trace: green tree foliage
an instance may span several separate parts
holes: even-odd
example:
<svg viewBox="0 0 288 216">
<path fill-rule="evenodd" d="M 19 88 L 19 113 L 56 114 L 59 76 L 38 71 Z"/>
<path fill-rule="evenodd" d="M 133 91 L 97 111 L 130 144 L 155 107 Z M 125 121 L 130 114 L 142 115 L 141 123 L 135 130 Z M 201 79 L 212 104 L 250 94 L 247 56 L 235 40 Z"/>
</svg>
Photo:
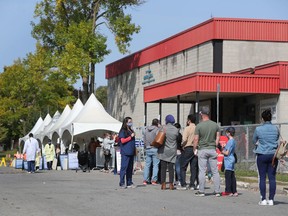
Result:
<svg viewBox="0 0 288 216">
<path fill-rule="evenodd" d="M 105 109 L 107 108 L 107 86 L 101 86 L 97 88 L 96 91 L 96 97 L 102 104 Z"/>
<path fill-rule="evenodd" d="M 30 53 L 24 60 L 16 60 L 12 66 L 6 67 L 4 72 L 0 74 L 0 130 L 1 134 L 0 141 L 10 144 L 12 140 L 16 140 L 27 133 L 26 129 L 30 130 L 41 114 L 46 114 L 48 110 L 52 113 L 63 109 L 65 105 L 71 103 L 75 98 L 71 96 L 73 88 L 67 77 L 51 67 L 51 56 L 50 51 L 38 45 L 35 54 Z"/>
<path fill-rule="evenodd" d="M 103 61 L 104 57 L 111 52 L 108 48 L 107 41 L 107 36 L 101 33 L 101 26 L 106 27 L 113 33 L 115 40 L 120 52 L 124 53 L 128 52 L 132 35 L 140 31 L 140 27 L 135 25 L 132 21 L 131 15 L 125 13 L 126 7 L 138 6 L 145 2 L 141 0 L 52 0 L 43 0 L 36 5 L 35 13 L 38 23 L 32 23 L 33 29 L 32 35 L 45 47 L 49 48 L 52 55 L 55 67 L 72 81 L 76 82 L 77 79 L 82 78 L 84 102 L 88 99 L 89 95 L 94 92 L 95 74 L 95 64 Z"/>
</svg>

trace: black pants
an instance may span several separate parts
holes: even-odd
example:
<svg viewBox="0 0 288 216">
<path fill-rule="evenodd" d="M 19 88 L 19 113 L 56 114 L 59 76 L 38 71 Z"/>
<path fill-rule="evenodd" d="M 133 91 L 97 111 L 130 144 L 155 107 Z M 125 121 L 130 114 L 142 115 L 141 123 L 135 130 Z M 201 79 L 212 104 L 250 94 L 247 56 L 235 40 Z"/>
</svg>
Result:
<svg viewBox="0 0 288 216">
<path fill-rule="evenodd" d="M 186 172 L 188 164 L 190 164 L 190 171 L 191 175 L 190 176 L 190 182 L 189 186 L 191 187 L 195 187 L 196 186 L 195 183 L 195 181 L 197 185 L 199 184 L 198 173 L 199 175 L 198 161 L 198 157 L 194 155 L 193 147 L 191 146 L 185 148 L 181 155 L 180 162 L 181 183 L 181 187 L 182 185 L 183 187 L 187 185 L 186 182 Z"/>
<path fill-rule="evenodd" d="M 225 170 L 225 192 L 230 193 L 235 193 L 237 192 L 236 185 L 236 181 L 235 172 L 230 170 Z"/>
<path fill-rule="evenodd" d="M 52 170 L 53 161 L 49 161 L 48 163 L 47 161 L 47 168 L 48 170 Z"/>
<path fill-rule="evenodd" d="M 109 163 L 111 158 L 111 154 L 107 154 L 109 155 L 103 155 L 105 156 L 104 169 L 104 170 L 108 170 Z"/>
<path fill-rule="evenodd" d="M 90 169 L 94 169 L 92 168 L 96 167 L 96 154 L 94 153 L 90 153 L 89 156 L 89 163 Z"/>
<path fill-rule="evenodd" d="M 161 175 L 161 184 L 164 183 L 166 183 L 166 175 L 167 167 L 168 165 L 169 179 L 169 183 L 173 183 L 174 181 L 174 163 L 168 162 L 161 160 L 160 159 Z"/>
</svg>

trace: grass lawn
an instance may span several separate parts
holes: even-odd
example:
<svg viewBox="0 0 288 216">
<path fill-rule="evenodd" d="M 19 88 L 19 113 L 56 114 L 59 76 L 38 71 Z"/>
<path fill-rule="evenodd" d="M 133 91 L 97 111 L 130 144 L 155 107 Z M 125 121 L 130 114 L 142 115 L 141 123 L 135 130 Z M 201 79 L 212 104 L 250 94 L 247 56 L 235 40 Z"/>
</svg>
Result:
<svg viewBox="0 0 288 216">
<path fill-rule="evenodd" d="M 237 179 L 238 180 L 239 180 L 252 183 L 253 182 L 258 182 L 258 173 L 256 171 L 246 170 L 236 170 L 235 174 Z M 277 173 L 276 178 L 276 179 L 278 182 L 278 184 L 287 184 L 288 182 L 288 174 L 286 173 Z"/>
</svg>

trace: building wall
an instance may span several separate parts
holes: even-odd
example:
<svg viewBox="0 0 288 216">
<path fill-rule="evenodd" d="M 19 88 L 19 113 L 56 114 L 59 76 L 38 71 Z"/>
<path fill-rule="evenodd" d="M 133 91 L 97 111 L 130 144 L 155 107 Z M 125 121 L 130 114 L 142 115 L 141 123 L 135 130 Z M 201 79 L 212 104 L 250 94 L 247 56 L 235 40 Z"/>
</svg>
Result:
<svg viewBox="0 0 288 216">
<path fill-rule="evenodd" d="M 278 99 L 278 105 L 277 103 L 278 111 L 278 122 L 281 123 L 288 123 L 288 91 L 283 91 L 283 89 L 280 93 L 280 95 Z"/>
<path fill-rule="evenodd" d="M 281 123 L 288 123 L 288 91 L 284 91 L 282 90 L 278 99 L 278 103 L 277 105 L 278 111 L 277 109 L 278 115 L 278 122 Z M 287 134 L 288 129 L 288 125 L 286 124 L 281 126 L 281 130 L 280 132 L 284 140 L 288 140 L 288 132 Z"/>
<path fill-rule="evenodd" d="M 134 124 L 137 127 L 144 125 L 144 112 L 143 93 L 144 87 L 150 85 L 165 81 L 198 71 L 205 72 L 211 72 L 213 67 L 213 47 L 211 41 L 168 57 L 159 60 L 146 65 L 142 67 L 115 77 L 108 80 L 108 111 L 112 116 L 121 121 L 122 121 L 125 116 L 130 116 L 133 118 Z M 147 125 L 151 124 L 152 119 L 159 116 L 159 104 L 147 104 Z M 193 109 L 192 104 L 180 104 L 180 124 L 183 125 L 186 121 L 187 115 L 190 114 Z M 161 118 L 164 119 L 167 114 L 172 114 L 177 119 L 177 104 L 166 104 L 162 103 L 162 114 Z M 155 81 L 147 84 L 142 84 L 144 77 L 147 73 L 149 69 Z"/>
<path fill-rule="evenodd" d="M 236 71 L 252 67 L 277 61 L 282 61 L 288 59 L 288 43 L 280 42 L 267 42 L 245 41 L 223 41 L 223 72 L 228 72 Z"/>
<path fill-rule="evenodd" d="M 108 112 L 118 120 L 122 121 L 125 116 L 132 116 L 135 127 L 140 127 L 144 125 L 144 114 L 143 91 L 144 87 L 172 79 L 195 72 L 213 72 L 213 46 L 212 42 L 208 42 L 194 47 L 145 65 L 141 67 L 112 78 L 108 79 Z M 266 42 L 244 41 L 223 41 L 223 71 L 228 72 L 235 71 L 276 61 L 288 60 L 288 43 Z M 159 105 L 157 104 L 147 104 L 147 120 L 146 124 L 150 125 L 153 118 L 159 118 Z M 180 124 L 184 126 L 188 114 L 194 112 L 192 104 L 180 104 Z M 163 120 L 167 114 L 173 114 L 177 120 L 177 104 L 166 104 L 162 103 L 162 114 L 161 118 L 163 124 Z M 257 95 L 255 103 L 256 115 L 255 123 L 259 123 L 259 102 L 261 98 L 270 97 L 276 97 L 272 96 Z M 144 84 L 144 76 L 147 75 L 147 71 L 151 71 L 154 81 Z M 279 110 L 278 115 L 279 119 L 288 118 L 288 116 L 285 117 L 285 111 Z M 278 105 L 287 103 L 282 95 Z M 225 119 L 225 121 L 230 121 L 230 119 Z M 245 111 L 243 107 L 243 116 Z"/>
</svg>

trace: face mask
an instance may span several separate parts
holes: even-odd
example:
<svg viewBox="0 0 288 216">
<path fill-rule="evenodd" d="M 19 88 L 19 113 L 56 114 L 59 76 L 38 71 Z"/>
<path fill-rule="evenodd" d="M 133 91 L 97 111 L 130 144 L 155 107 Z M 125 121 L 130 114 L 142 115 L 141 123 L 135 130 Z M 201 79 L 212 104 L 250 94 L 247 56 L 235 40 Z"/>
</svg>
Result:
<svg viewBox="0 0 288 216">
<path fill-rule="evenodd" d="M 126 126 L 132 127 L 134 125 L 132 124 L 134 123 L 130 122 L 126 124 L 128 125 Z"/>
</svg>

